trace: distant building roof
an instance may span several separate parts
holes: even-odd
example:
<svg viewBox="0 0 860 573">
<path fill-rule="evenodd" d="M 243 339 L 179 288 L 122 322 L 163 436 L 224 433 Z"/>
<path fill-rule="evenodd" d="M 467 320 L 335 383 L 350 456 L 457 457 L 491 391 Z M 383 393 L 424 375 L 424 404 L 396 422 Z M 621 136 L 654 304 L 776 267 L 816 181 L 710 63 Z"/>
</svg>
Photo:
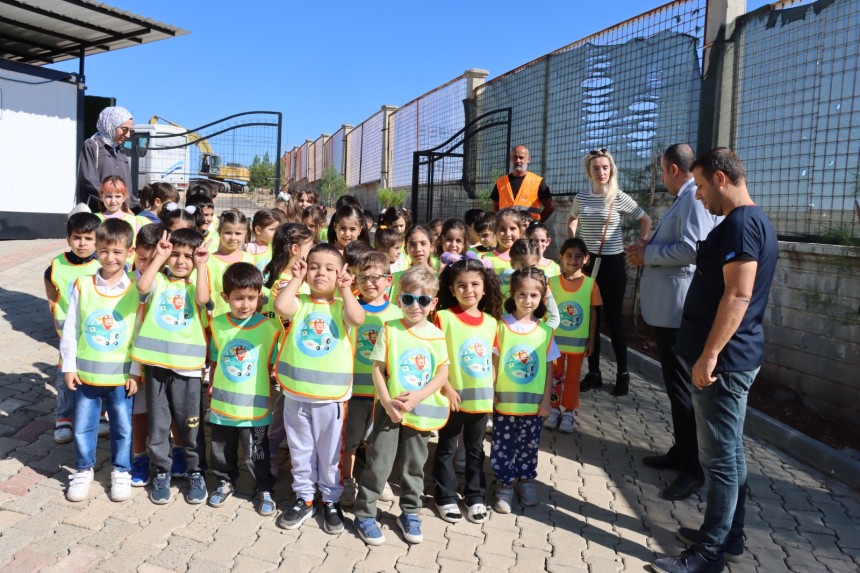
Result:
<svg viewBox="0 0 860 573">
<path fill-rule="evenodd" d="M 188 34 L 188 31 L 125 11 L 102 3 L 86 0 L 1 0 L 0 5 L 0 58 L 12 61 L 36 65 L 42 65 L 143 44 Z"/>
</svg>

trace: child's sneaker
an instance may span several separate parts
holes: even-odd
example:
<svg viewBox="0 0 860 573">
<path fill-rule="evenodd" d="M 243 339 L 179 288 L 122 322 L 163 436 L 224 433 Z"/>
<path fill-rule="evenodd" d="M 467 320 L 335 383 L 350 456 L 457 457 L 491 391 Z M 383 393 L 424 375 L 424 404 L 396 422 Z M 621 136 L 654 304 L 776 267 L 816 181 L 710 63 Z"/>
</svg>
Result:
<svg viewBox="0 0 860 573">
<path fill-rule="evenodd" d="M 367 545 L 376 546 L 382 545 L 385 541 L 385 538 L 376 520 L 371 517 L 366 517 L 364 518 L 356 518 L 354 522 L 359 536 Z"/>
<path fill-rule="evenodd" d="M 558 428 L 561 415 L 560 409 L 556 408 L 552 408 L 549 414 L 544 422 L 544 428 L 553 430 Z"/>
<path fill-rule="evenodd" d="M 513 487 L 510 485 L 499 485 L 497 489 L 497 495 L 496 502 L 494 506 L 495 511 L 499 513 L 506 514 L 511 513 L 511 505 L 513 497 Z"/>
<path fill-rule="evenodd" d="M 150 483 L 150 458 L 146 455 L 142 455 L 135 458 L 132 463 L 131 474 L 131 485 L 134 487 L 144 487 Z"/>
<path fill-rule="evenodd" d="M 256 506 L 257 513 L 262 516 L 267 517 L 272 515 L 276 512 L 277 506 L 272 497 L 270 492 L 264 491 L 257 494 L 254 499 L 254 502 Z"/>
<path fill-rule="evenodd" d="M 187 466 L 185 460 L 185 455 L 184 448 L 180 447 L 172 447 L 172 454 L 171 475 L 174 477 L 186 477 L 187 471 Z"/>
<path fill-rule="evenodd" d="M 386 482 L 382 491 L 378 498 L 379 501 L 388 502 L 394 501 L 396 497 L 393 491 L 388 482 Z"/>
<path fill-rule="evenodd" d="M 316 514 L 316 508 L 313 502 L 308 503 L 303 499 L 299 497 L 293 506 L 285 510 L 279 517 L 276 524 L 283 529 L 297 529 L 309 518 Z"/>
<path fill-rule="evenodd" d="M 574 432 L 575 413 L 573 410 L 564 412 L 561 416 L 561 421 L 558 428 L 561 433 L 570 434 Z"/>
<path fill-rule="evenodd" d="M 539 498 L 534 486 L 534 481 L 529 479 L 530 480 L 519 480 L 517 483 L 517 491 L 519 494 L 521 503 L 526 506 L 536 506 L 539 502 Z"/>
<path fill-rule="evenodd" d="M 127 500 L 131 494 L 131 476 L 130 472 L 123 472 L 115 469 L 111 474 L 111 482 L 110 497 L 112 501 L 119 502 Z"/>
<path fill-rule="evenodd" d="M 189 486 L 185 497 L 188 504 L 199 504 L 205 502 L 208 496 L 204 477 L 201 472 L 194 472 L 188 475 L 189 482 Z"/>
<path fill-rule="evenodd" d="M 488 518 L 488 514 L 486 506 L 482 503 L 476 503 L 468 507 L 467 515 L 469 520 L 473 523 L 481 524 L 485 522 Z"/>
<path fill-rule="evenodd" d="M 397 522 L 404 535 L 405 540 L 410 543 L 415 544 L 423 542 L 423 535 L 421 532 L 421 520 L 417 514 L 410 514 L 404 513 L 397 518 Z"/>
<path fill-rule="evenodd" d="M 78 502 L 82 501 L 88 497 L 89 489 L 94 477 L 94 470 L 91 468 L 86 470 L 80 471 L 70 475 L 68 488 L 66 494 L 66 500 L 73 502 Z"/>
<path fill-rule="evenodd" d="M 338 534 L 344 530 L 343 517 L 342 511 L 338 504 L 334 502 L 323 502 L 324 530 L 328 533 L 333 535 Z"/>
<path fill-rule="evenodd" d="M 340 499 L 340 505 L 344 507 L 353 507 L 356 499 L 358 485 L 355 478 L 346 478 L 343 483 L 343 492 Z"/>
<path fill-rule="evenodd" d="M 106 414 L 102 414 L 99 420 L 98 426 L 98 430 L 97 434 L 99 438 L 101 438 L 109 436 L 110 430 L 109 422 Z"/>
<path fill-rule="evenodd" d="M 60 444 L 70 443 L 73 439 L 73 433 L 71 421 L 67 420 L 57 420 L 55 425 L 54 436 L 55 443 Z"/>
<path fill-rule="evenodd" d="M 220 507 L 226 503 L 235 490 L 232 483 L 224 479 L 218 482 L 218 487 L 209 497 L 208 504 L 213 507 Z"/>
<path fill-rule="evenodd" d="M 158 472 L 155 476 L 153 486 L 149 496 L 151 502 L 160 505 L 168 504 L 171 500 L 170 484 L 171 486 L 171 475 L 167 472 Z"/>
<path fill-rule="evenodd" d="M 434 503 L 442 519 L 451 523 L 457 523 L 462 520 L 462 514 L 457 503 L 441 504 L 434 500 Z"/>
</svg>

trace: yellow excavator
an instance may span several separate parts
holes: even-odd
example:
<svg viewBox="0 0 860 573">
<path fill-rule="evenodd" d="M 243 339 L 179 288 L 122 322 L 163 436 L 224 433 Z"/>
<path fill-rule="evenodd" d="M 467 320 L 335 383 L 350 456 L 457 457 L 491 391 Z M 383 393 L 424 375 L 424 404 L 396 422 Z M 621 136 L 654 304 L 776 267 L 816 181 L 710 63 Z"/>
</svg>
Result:
<svg viewBox="0 0 860 573">
<path fill-rule="evenodd" d="M 198 168 L 198 176 L 221 182 L 225 185 L 225 190 L 234 193 L 244 193 L 247 189 L 247 185 L 250 179 L 250 173 L 248 167 L 235 163 L 229 163 L 223 164 L 220 155 L 216 154 L 206 139 L 195 132 L 191 132 L 181 125 L 156 115 L 151 117 L 148 123 L 155 126 L 159 121 L 186 131 L 186 136 L 189 142 L 194 143 L 200 152 L 200 160 Z"/>
</svg>

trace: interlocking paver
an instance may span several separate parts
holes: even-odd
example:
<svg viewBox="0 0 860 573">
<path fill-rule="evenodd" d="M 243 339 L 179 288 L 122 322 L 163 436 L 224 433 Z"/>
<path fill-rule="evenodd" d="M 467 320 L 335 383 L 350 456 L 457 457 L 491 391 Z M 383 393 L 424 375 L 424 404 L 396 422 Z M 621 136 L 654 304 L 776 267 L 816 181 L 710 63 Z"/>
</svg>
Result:
<svg viewBox="0 0 860 573">
<path fill-rule="evenodd" d="M 574 435 L 544 431 L 538 466 L 539 507 L 525 508 L 515 501 L 512 515 L 492 514 L 485 525 L 444 523 L 429 507 L 421 511 L 425 543 L 407 545 L 396 525 L 397 502 L 380 504 L 380 518 L 387 540 L 382 547 L 368 548 L 357 537 L 348 511 L 346 531 L 334 537 L 323 532 L 319 516 L 294 532 L 278 529 L 273 518 L 258 517 L 250 505 L 247 473 L 243 472 L 239 494 L 220 509 L 187 505 L 181 497 L 186 482 L 176 480 L 173 504 L 155 507 L 138 488 L 128 502 L 112 503 L 107 496 L 110 470 L 108 441 L 101 440 L 97 451 L 96 480 L 87 501 L 70 504 L 63 497 L 67 476 L 74 464 L 74 445 L 54 445 L 51 432 L 57 340 L 45 305 L 40 272 L 62 248 L 63 241 L 0 242 L 0 424 L 0 571 L 61 570 L 234 573 L 245 571 L 430 571 L 551 571 L 561 573 L 643 571 L 656 554 L 675 553 L 683 549 L 674 532 L 679 525 L 696 526 L 701 522 L 705 490 L 682 502 L 666 502 L 657 494 L 674 476 L 642 467 L 640 458 L 671 446 L 671 414 L 660 382 L 633 377 L 630 397 L 614 398 L 606 387 L 583 395 Z M 745 561 L 730 568 L 732 573 L 769 573 L 777 571 L 860 571 L 860 495 L 755 438 L 746 437 L 749 483 Z M 288 462 L 274 492 L 283 510 L 289 491 Z M 611 380 L 615 365 L 604 360 L 603 375 Z M 432 476 L 426 475 L 427 492 L 432 492 Z M 490 488 L 487 501 L 492 505 L 494 489 Z M 494 483 L 487 463 L 488 483 Z"/>
</svg>

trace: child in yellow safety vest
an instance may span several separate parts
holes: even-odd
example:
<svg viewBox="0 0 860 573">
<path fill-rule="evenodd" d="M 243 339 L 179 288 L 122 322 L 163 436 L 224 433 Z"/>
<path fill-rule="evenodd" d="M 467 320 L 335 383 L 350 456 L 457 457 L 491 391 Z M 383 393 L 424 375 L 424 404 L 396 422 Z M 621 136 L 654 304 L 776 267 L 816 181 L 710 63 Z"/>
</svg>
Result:
<svg viewBox="0 0 860 573">
<path fill-rule="evenodd" d="M 482 253 L 482 256 L 491 262 L 498 277 L 503 298 L 507 298 L 509 292 L 510 276 L 512 272 L 510 250 L 515 242 L 524 235 L 528 224 L 529 216 L 512 208 L 505 208 L 495 214 L 494 227 L 496 246 L 494 250 L 490 252 Z"/>
<path fill-rule="evenodd" d="M 514 271 L 511 277 L 511 296 L 505 302 L 506 315 L 500 321 L 494 352 L 494 364 L 496 375 L 491 461 L 498 483 L 495 510 L 500 513 L 510 513 L 515 484 L 523 506 L 533 506 L 539 503 L 534 484 L 543 418 L 549 414 L 552 379 L 552 362 L 560 355 L 554 341 L 552 329 L 540 319 L 547 310 L 544 301 L 547 285 L 544 272 L 531 266 Z"/>
<path fill-rule="evenodd" d="M 465 454 L 465 473 L 464 495 L 468 519 L 475 523 L 483 523 L 489 517 L 485 503 L 484 447 L 483 442 L 488 416 L 492 412 L 494 379 L 492 364 L 492 346 L 497 330 L 497 319 L 501 317 L 501 298 L 497 277 L 485 260 L 463 258 L 445 267 L 440 277 L 439 310 L 436 315 L 436 323 L 445 335 L 448 354 L 451 362 L 443 392 L 450 402 L 451 413 L 445 426 L 440 429 L 434 464 L 435 491 L 434 496 L 435 503 L 442 518 L 454 524 L 463 518 L 458 505 L 458 480 L 454 467 L 454 457 L 462 431 Z"/>
<path fill-rule="evenodd" d="M 292 269 L 292 279 L 275 301 L 274 310 L 278 316 L 292 320 L 278 359 L 277 376 L 284 393 L 284 421 L 292 463 L 293 490 L 296 497 L 294 504 L 277 519 L 277 526 L 287 529 L 295 529 L 317 512 L 313 502 L 317 488 L 322 496 L 325 532 L 336 535 L 344 529 L 342 512 L 338 503 L 343 490 L 340 468 L 343 429 L 346 413 L 343 405 L 350 397 L 352 382 L 353 349 L 347 329 L 357 327 L 364 322 L 365 314 L 352 292 L 352 279 L 336 246 L 328 243 L 319 243 L 308 252 L 307 261 L 298 258 Z M 310 295 L 299 294 L 299 289 L 306 281 L 310 289 Z"/>
<path fill-rule="evenodd" d="M 132 397 L 137 392 L 139 376 L 132 374 L 131 345 L 140 298 L 124 268 L 132 252 L 133 232 L 129 224 L 119 219 L 110 219 L 100 224 L 96 231 L 96 250 L 100 267 L 95 275 L 81 277 L 76 280 L 69 295 L 68 308 L 60 344 L 62 368 L 67 386 L 75 395 L 74 437 L 76 474 L 71 475 L 66 497 L 70 501 L 77 502 L 86 499 L 93 479 L 96 454 L 98 421 L 104 403 L 110 418 L 110 445 L 112 466 L 110 496 L 113 501 L 124 501 L 131 494 L 131 431 Z"/>
<path fill-rule="evenodd" d="M 68 251 L 54 258 L 44 274 L 44 281 L 49 308 L 53 316 L 58 337 L 61 337 L 68 306 L 70 290 L 72 286 L 79 277 L 94 274 L 100 268 L 95 251 L 96 230 L 101 222 L 96 215 L 86 212 L 72 214 L 67 221 L 67 237 Z M 73 396 L 66 385 L 61 363 L 58 363 L 56 379 L 57 399 L 55 410 L 55 422 L 54 439 L 57 444 L 69 443 L 73 439 L 72 426 L 75 406 Z"/>
<path fill-rule="evenodd" d="M 254 499 L 257 512 L 263 516 L 273 515 L 277 508 L 272 496 L 275 479 L 271 471 L 271 459 L 268 436 L 268 427 L 272 419 L 271 400 L 271 375 L 277 356 L 278 345 L 283 331 L 279 325 L 256 311 L 262 287 L 262 273 L 249 263 L 236 263 L 228 268 L 223 277 L 223 296 L 230 308 L 229 312 L 214 318 L 211 324 L 210 362 L 211 392 L 210 412 L 211 435 L 211 471 L 219 480 L 219 485 L 209 498 L 209 506 L 221 507 L 233 493 L 240 472 L 237 462 L 240 441 L 245 455 L 245 462 L 258 491 Z"/>
<path fill-rule="evenodd" d="M 554 379 L 559 381 L 553 393 L 554 400 L 553 407 L 543 426 L 548 429 L 557 429 L 564 433 L 572 433 L 574 429 L 575 413 L 579 406 L 580 376 L 583 359 L 591 355 L 597 333 L 597 320 L 592 320 L 602 302 L 598 286 L 593 279 L 585 275 L 582 270 L 588 259 L 588 252 L 584 240 L 577 238 L 567 238 L 560 250 L 562 274 L 549 280 L 550 289 L 558 303 L 560 318 L 559 326 L 555 333 L 555 339 L 561 354 L 554 367 Z"/>
<path fill-rule="evenodd" d="M 384 537 L 376 520 L 376 503 L 382 493 L 397 455 L 402 463 L 401 478 L 400 515 L 397 520 L 407 542 L 420 543 L 423 539 L 418 513 L 421 509 L 424 478 L 423 470 L 428 454 L 430 431 L 444 427 L 449 415 L 449 401 L 439 392 L 448 379 L 448 353 L 443 332 L 426 319 L 436 306 L 439 282 L 432 270 L 423 265 L 411 268 L 401 276 L 399 288 L 399 302 L 404 318 L 386 322 L 369 357 L 373 360 L 372 376 L 377 398 L 374 417 L 373 446 L 361 479 L 361 486 L 355 504 L 355 523 L 359 536 L 369 545 L 384 544 Z"/>
</svg>

